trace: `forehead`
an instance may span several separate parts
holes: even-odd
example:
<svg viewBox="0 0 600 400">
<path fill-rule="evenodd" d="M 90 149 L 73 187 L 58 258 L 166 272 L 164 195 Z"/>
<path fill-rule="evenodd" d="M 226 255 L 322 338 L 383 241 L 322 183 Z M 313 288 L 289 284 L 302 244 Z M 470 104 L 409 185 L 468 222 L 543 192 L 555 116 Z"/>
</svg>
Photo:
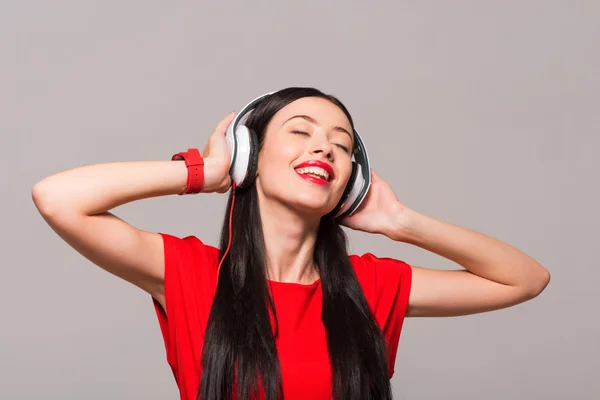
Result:
<svg viewBox="0 0 600 400">
<path fill-rule="evenodd" d="M 348 119 L 343 111 L 329 100 L 317 97 L 305 97 L 294 101 L 284 107 L 275 114 L 271 121 L 272 125 L 279 127 L 290 118 L 296 115 L 307 115 L 318 121 L 319 125 L 326 127 L 340 126 L 352 133 L 352 128 Z"/>
</svg>

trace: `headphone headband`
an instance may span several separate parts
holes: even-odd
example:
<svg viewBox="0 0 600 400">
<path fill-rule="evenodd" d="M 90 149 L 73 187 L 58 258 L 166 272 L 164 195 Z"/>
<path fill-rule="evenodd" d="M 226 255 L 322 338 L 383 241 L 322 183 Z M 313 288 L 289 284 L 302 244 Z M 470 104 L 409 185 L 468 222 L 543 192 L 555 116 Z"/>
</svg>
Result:
<svg viewBox="0 0 600 400">
<path fill-rule="evenodd" d="M 268 96 L 276 92 L 269 92 L 267 93 L 262 95 L 256 98 L 243 107 L 233 120 L 231 124 L 234 130 L 238 127 L 237 126 L 243 117 L 249 112 L 253 109 Z"/>
</svg>

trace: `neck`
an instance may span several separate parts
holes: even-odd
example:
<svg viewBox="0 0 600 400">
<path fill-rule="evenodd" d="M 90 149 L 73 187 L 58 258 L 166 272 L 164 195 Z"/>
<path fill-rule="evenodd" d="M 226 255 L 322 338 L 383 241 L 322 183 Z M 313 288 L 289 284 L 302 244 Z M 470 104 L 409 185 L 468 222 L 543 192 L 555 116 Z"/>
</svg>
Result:
<svg viewBox="0 0 600 400">
<path fill-rule="evenodd" d="M 259 201 L 265 245 L 267 264 L 267 279 L 275 281 L 305 284 L 310 284 L 316 281 L 319 277 L 314 264 L 314 249 L 319 226 L 320 218 L 299 215 L 298 213 L 273 200 L 269 201 L 259 194 Z"/>
</svg>

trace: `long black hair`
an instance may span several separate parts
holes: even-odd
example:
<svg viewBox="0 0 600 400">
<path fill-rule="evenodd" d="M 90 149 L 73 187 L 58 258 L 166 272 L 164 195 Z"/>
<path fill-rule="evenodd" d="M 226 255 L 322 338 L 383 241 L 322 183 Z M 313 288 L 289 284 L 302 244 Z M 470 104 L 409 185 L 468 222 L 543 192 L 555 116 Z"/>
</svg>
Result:
<svg viewBox="0 0 600 400">
<path fill-rule="evenodd" d="M 256 184 L 244 190 L 236 189 L 235 205 L 232 216 L 232 240 L 230 249 L 221 266 L 218 283 L 205 334 L 202 356 L 202 375 L 197 398 L 204 400 L 231 399 L 235 381 L 238 400 L 250 399 L 258 393 L 258 386 L 262 384 L 267 400 L 283 399 L 281 370 L 275 342 L 279 330 L 274 303 L 267 285 L 265 247 Z M 388 376 L 387 353 L 384 337 L 371 312 L 348 256 L 346 234 L 330 214 L 321 217 L 314 252 L 314 261 L 320 277 L 323 294 L 322 320 L 325 327 L 333 380 L 333 399 L 345 400 L 392 399 L 391 388 Z M 256 133 L 260 149 L 263 143 L 267 125 L 276 112 L 295 100 L 305 97 L 319 97 L 329 100 L 344 112 L 353 128 L 353 121 L 346 107 L 336 98 L 313 88 L 292 87 L 271 94 L 252 111 L 244 124 Z M 224 255 L 229 239 L 229 212 L 233 198 L 230 192 L 220 239 L 220 257 Z M 271 326 L 270 309 L 276 323 Z"/>
</svg>

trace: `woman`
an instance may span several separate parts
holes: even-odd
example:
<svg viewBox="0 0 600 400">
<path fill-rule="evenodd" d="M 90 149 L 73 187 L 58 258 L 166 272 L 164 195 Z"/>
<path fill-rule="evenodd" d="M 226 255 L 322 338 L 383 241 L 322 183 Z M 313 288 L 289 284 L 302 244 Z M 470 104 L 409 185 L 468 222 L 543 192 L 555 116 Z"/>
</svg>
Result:
<svg viewBox="0 0 600 400">
<path fill-rule="evenodd" d="M 259 149 L 256 174 L 250 187 L 232 192 L 224 221 L 219 250 L 190 235 L 184 238 L 136 229 L 108 211 L 130 201 L 185 192 L 188 173 L 185 163 L 168 161 L 110 163 L 80 167 L 50 176 L 35 184 L 31 195 L 42 216 L 67 243 L 98 266 L 151 294 L 165 342 L 168 359 L 183 399 L 261 398 L 278 399 L 391 399 L 390 384 L 403 317 L 454 316 L 490 311 L 517 304 L 537 296 L 549 282 L 549 272 L 529 256 L 494 238 L 417 213 L 400 202 L 388 184 L 371 171 L 372 183 L 367 196 L 354 214 L 335 219 L 333 213 L 351 177 L 352 153 L 357 141 L 352 119 L 346 108 L 335 98 L 312 88 L 288 88 L 270 95 L 254 109 L 245 124 L 257 134 Z M 464 270 L 449 271 L 423 268 L 370 254 L 348 255 L 345 235 L 340 225 L 419 246 L 460 264 Z M 204 164 L 202 191 L 224 193 L 231 187 L 229 149 L 224 135 L 234 116 L 233 112 L 218 124 L 202 153 Z M 305 168 L 309 161 L 322 168 Z"/>
</svg>

